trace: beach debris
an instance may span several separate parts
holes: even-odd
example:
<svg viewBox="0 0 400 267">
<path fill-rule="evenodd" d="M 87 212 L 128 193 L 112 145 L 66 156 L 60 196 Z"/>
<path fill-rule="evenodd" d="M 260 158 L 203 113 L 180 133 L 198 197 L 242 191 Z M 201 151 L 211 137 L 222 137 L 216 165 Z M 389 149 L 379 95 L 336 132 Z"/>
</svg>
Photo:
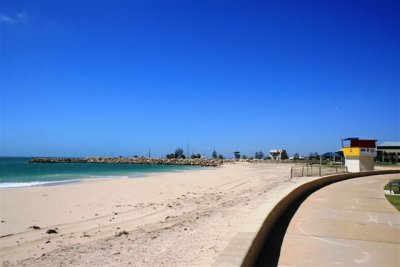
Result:
<svg viewBox="0 0 400 267">
<path fill-rule="evenodd" d="M 47 244 L 51 242 L 49 239 L 48 241 L 44 242 Z"/>
<path fill-rule="evenodd" d="M 26 229 L 40 230 L 41 228 L 41 227 L 34 225 L 29 227 Z"/>
<path fill-rule="evenodd" d="M 118 213 L 117 212 L 113 212 L 114 215 L 118 215 Z"/>
<path fill-rule="evenodd" d="M 165 218 L 166 220 L 170 218 L 172 217 L 168 216 Z"/>
<path fill-rule="evenodd" d="M 54 229 L 50 229 L 46 231 L 46 234 L 58 234 L 58 232 Z"/>
<path fill-rule="evenodd" d="M 6 221 L 2 220 L 1 223 L 4 223 Z"/>
<path fill-rule="evenodd" d="M 124 231 L 121 231 L 115 234 L 115 237 L 119 237 L 123 235 L 129 235 L 129 234 L 126 230 L 122 230 Z"/>
<path fill-rule="evenodd" d="M 9 236 L 13 236 L 15 234 L 8 234 L 6 235 L 0 236 L 0 238 L 9 237 Z"/>
</svg>

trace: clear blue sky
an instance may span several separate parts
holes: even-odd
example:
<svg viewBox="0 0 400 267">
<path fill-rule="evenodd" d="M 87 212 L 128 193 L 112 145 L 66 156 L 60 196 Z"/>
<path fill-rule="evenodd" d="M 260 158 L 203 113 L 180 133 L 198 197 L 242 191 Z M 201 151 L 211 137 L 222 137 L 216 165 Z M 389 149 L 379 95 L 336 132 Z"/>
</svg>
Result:
<svg viewBox="0 0 400 267">
<path fill-rule="evenodd" d="M 291 155 L 296 152 L 306 155 L 311 152 L 322 153 L 339 149 L 341 137 L 360 136 L 377 138 L 380 142 L 400 139 L 400 1 L 354 1 L 348 0 L 314 1 L 41 1 L 1 0 L 0 5 L 0 120 L 0 156 L 117 156 L 146 155 L 150 145 L 153 156 L 165 155 L 179 146 L 185 149 L 188 142 L 192 151 L 210 155 L 215 145 L 218 152 L 230 157 L 235 149 L 252 156 L 256 150 L 267 151 L 274 148 L 286 148 Z"/>
</svg>

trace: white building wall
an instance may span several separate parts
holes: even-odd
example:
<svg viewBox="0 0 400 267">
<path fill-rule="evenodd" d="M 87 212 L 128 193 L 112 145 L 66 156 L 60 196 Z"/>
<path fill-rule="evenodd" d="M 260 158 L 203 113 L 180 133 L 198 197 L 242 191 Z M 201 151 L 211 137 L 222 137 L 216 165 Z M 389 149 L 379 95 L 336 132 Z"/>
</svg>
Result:
<svg viewBox="0 0 400 267">
<path fill-rule="evenodd" d="M 374 166 L 373 157 L 365 156 L 367 157 L 361 156 L 360 159 L 360 171 L 370 171 L 374 170 Z"/>
<path fill-rule="evenodd" d="M 346 158 L 345 161 L 345 166 L 347 167 L 347 171 L 350 172 L 359 172 L 360 170 L 360 162 L 358 158 Z"/>
</svg>

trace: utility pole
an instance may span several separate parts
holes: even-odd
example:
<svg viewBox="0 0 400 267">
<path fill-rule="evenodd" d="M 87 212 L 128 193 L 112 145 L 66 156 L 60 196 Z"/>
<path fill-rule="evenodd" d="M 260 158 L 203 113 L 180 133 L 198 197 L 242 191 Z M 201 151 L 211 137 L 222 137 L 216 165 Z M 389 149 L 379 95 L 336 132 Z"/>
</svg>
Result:
<svg viewBox="0 0 400 267">
<path fill-rule="evenodd" d="M 148 152 L 148 157 L 150 160 L 151 154 L 151 147 L 149 147 Z"/>
<path fill-rule="evenodd" d="M 189 143 L 187 143 L 187 158 L 189 159 L 190 158 L 189 151 Z"/>
</svg>

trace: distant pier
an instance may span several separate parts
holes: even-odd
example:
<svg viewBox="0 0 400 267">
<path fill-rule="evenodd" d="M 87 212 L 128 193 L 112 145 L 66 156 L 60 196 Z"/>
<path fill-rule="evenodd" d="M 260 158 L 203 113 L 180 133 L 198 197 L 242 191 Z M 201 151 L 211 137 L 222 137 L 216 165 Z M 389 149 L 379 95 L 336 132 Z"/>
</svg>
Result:
<svg viewBox="0 0 400 267">
<path fill-rule="evenodd" d="M 85 158 L 34 158 L 28 161 L 30 163 L 93 163 L 116 164 L 132 164 L 155 165 L 179 165 L 194 166 L 215 167 L 223 165 L 223 160 L 211 159 L 173 159 L 151 158 L 122 157 L 87 157 Z"/>
</svg>

